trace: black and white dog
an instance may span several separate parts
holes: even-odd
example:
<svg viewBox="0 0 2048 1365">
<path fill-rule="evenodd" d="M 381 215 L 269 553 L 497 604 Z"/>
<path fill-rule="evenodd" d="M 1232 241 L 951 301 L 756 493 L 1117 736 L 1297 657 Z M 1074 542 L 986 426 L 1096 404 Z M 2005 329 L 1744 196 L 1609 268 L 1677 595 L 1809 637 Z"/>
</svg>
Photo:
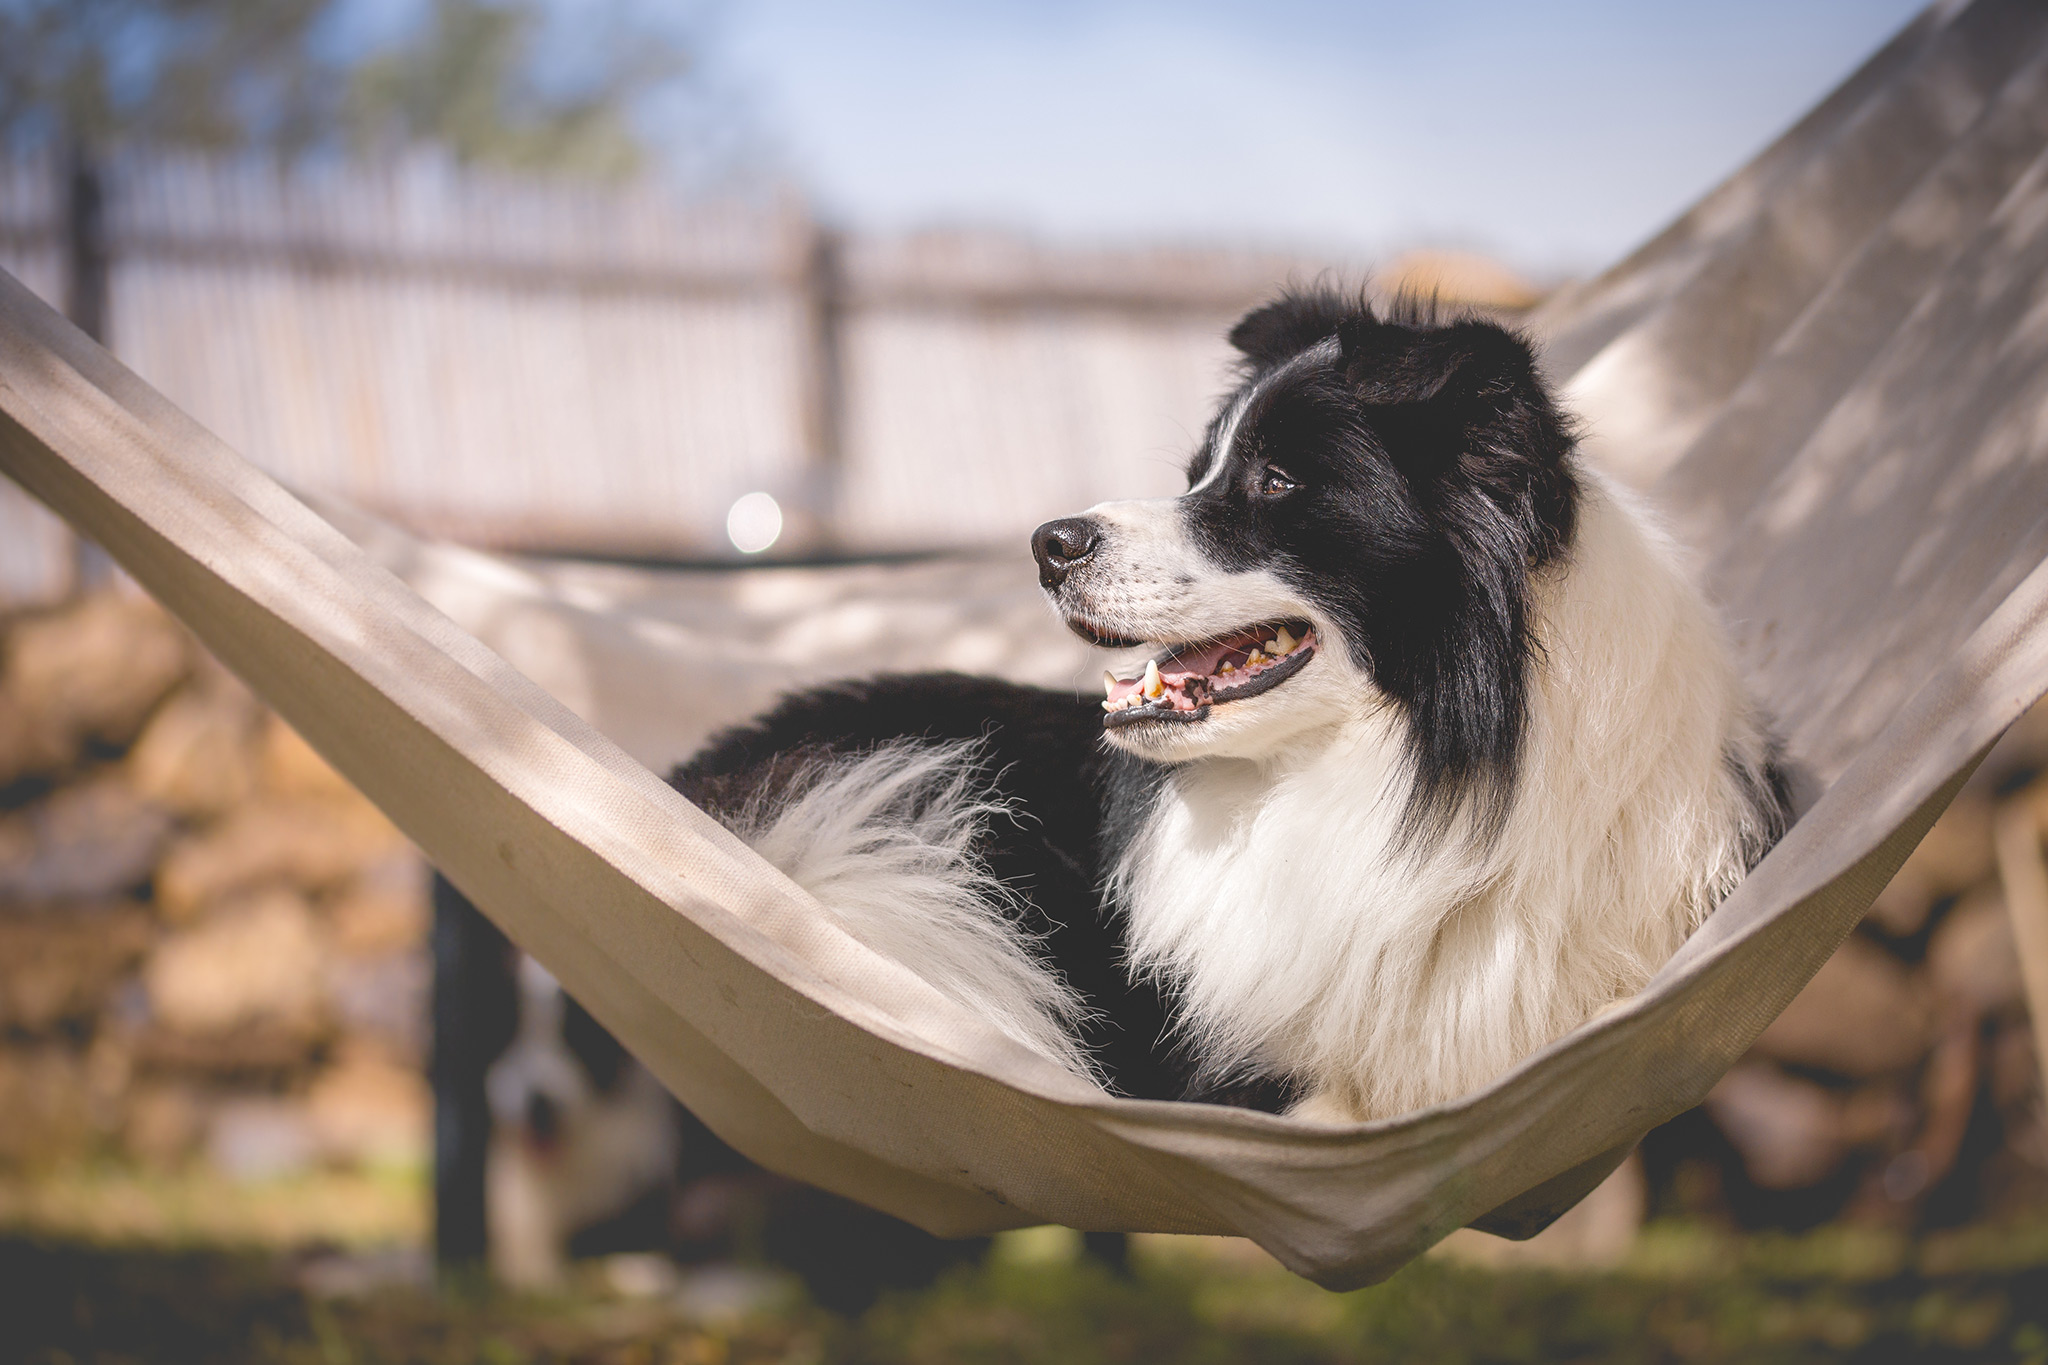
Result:
<svg viewBox="0 0 2048 1365">
<path fill-rule="evenodd" d="M 1103 701 L 954 675 L 881 677 L 792 696 L 756 724 L 722 735 L 673 780 L 835 912 L 850 932 L 1040 1052 L 1124 1094 L 1244 1103 L 1337 1122 L 1393 1115 L 1466 1093 L 1642 985 L 1783 831 L 1784 791 L 1719 627 L 1668 538 L 1629 496 L 1587 467 L 1522 338 L 1496 325 L 1407 307 L 1381 317 L 1361 302 L 1321 290 L 1286 295 L 1236 324 L 1243 379 L 1210 425 L 1178 498 L 1108 503 L 1041 527 L 1032 540 L 1041 583 L 1069 627 L 1102 647 L 1153 647 L 1138 677 L 1106 675 Z"/>
</svg>

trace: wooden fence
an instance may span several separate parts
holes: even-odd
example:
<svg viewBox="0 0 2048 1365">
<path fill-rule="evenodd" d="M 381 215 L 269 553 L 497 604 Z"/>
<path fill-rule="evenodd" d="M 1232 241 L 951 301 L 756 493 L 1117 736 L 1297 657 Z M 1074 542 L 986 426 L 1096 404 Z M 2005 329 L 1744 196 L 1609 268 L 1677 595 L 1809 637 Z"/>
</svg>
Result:
<svg viewBox="0 0 2048 1365">
<path fill-rule="evenodd" d="M 727 555 L 726 512 L 742 493 L 767 490 L 787 512 L 779 553 L 889 553 L 1014 539 L 1040 520 L 1107 498 L 1167 491 L 1227 374 L 1222 330 L 1249 302 L 1320 263 L 1250 251 L 1056 250 L 989 232 L 864 239 L 827 233 L 796 200 L 681 201 L 651 186 L 599 187 L 481 175 L 425 158 L 374 166 L 281 167 L 268 161 L 129 156 L 84 173 L 50 159 L 0 159 L 0 265 L 102 337 L 134 369 L 246 455 L 291 485 L 348 499 L 425 532 L 494 547 L 697 559 Z M 10 487 L 0 487 L 0 603 L 39 601 L 67 589 L 74 553 L 64 532 Z"/>
</svg>

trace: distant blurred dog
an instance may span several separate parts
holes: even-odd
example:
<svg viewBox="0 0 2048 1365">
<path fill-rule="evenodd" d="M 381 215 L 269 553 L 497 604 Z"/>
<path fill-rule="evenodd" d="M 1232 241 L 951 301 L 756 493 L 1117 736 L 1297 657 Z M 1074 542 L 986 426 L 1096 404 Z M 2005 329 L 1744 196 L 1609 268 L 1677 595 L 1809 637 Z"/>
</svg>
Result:
<svg viewBox="0 0 2048 1365">
<path fill-rule="evenodd" d="M 494 1274 L 511 1285 L 540 1289 L 560 1283 L 571 1258 L 645 1249 L 666 1253 L 681 1261 L 764 1261 L 798 1273 L 817 1302 L 841 1312 L 860 1312 L 884 1289 L 922 1286 L 949 1266 L 976 1259 L 987 1248 L 985 1239 L 941 1240 L 894 1218 L 763 1170 L 732 1150 L 674 1099 L 536 961 L 517 959 L 517 1033 L 484 1077 L 493 1121 L 485 1181 L 489 1259 Z"/>
<path fill-rule="evenodd" d="M 520 957 L 518 968 L 518 1026 L 512 1044 L 487 1072 L 486 1091 L 494 1120 L 486 1183 L 490 1263 L 496 1276 L 518 1287 L 546 1287 L 559 1282 L 573 1242 L 598 1227 L 639 1220 L 639 1240 L 655 1246 L 663 1240 L 681 1149 L 681 1125 L 674 1100 L 532 958 Z"/>
<path fill-rule="evenodd" d="M 1183 496 L 1103 505 L 1041 527 L 1032 540 L 1041 583 L 1066 624 L 1095 644 L 1153 651 L 1133 677 L 1105 673 L 1101 708 L 1068 694 L 949 675 L 890 677 L 807 692 L 715 742 L 673 779 L 835 912 L 848 930 L 1046 1058 L 1133 1095 L 1227 1100 L 1345 1121 L 1400 1113 L 1468 1092 L 1644 983 L 1783 831 L 1784 792 L 1716 621 L 1661 530 L 1631 498 L 1585 465 L 1523 339 L 1494 324 L 1404 308 L 1387 317 L 1330 291 L 1291 294 L 1246 316 L 1231 332 L 1242 372 L 1190 462 Z"/>
</svg>

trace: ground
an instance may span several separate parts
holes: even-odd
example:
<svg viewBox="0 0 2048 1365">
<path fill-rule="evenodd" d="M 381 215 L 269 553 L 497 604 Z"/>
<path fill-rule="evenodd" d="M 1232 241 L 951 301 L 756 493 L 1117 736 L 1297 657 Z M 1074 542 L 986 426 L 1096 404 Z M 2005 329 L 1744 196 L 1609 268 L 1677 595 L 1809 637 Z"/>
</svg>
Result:
<svg viewBox="0 0 2048 1365">
<path fill-rule="evenodd" d="M 414 1210 L 400 1178 L 327 1189 L 319 1178 L 230 1192 L 77 1173 L 0 1194 L 0 1362 L 81 1365 L 135 1361 L 366 1365 L 376 1362 L 586 1362 L 625 1365 L 724 1365 L 742 1362 L 1060 1362 L 1301 1362 L 2048 1361 L 2048 1226 L 2034 1224 L 1921 1237 L 1841 1226 L 1798 1237 L 1739 1236 L 1684 1222 L 1652 1223 L 1620 1266 L 1600 1273 L 1501 1269 L 1427 1258 L 1373 1289 L 1334 1295 L 1294 1278 L 1244 1243 L 1182 1238 L 1140 1238 L 1126 1274 L 1079 1256 L 1077 1235 L 1046 1228 L 1000 1237 L 988 1261 L 921 1292 L 888 1297 L 855 1321 L 813 1307 L 793 1284 L 759 1271 L 674 1276 L 636 1260 L 588 1264 L 568 1289 L 547 1297 L 507 1295 L 479 1282 L 427 1285 Z M 311 1241 L 313 1227 L 340 1206 L 356 1210 L 340 1231 Z"/>
</svg>

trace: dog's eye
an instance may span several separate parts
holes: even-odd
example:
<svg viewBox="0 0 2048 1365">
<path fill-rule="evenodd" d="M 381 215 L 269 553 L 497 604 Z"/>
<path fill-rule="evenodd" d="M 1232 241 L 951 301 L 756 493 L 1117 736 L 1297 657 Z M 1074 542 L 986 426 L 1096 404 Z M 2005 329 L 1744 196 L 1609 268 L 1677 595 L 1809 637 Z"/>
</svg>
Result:
<svg viewBox="0 0 2048 1365">
<path fill-rule="evenodd" d="M 1263 496 L 1274 497 L 1283 496 L 1300 488 L 1301 484 L 1284 470 L 1274 465 L 1267 465 L 1260 474 L 1258 480 L 1258 490 Z"/>
</svg>

